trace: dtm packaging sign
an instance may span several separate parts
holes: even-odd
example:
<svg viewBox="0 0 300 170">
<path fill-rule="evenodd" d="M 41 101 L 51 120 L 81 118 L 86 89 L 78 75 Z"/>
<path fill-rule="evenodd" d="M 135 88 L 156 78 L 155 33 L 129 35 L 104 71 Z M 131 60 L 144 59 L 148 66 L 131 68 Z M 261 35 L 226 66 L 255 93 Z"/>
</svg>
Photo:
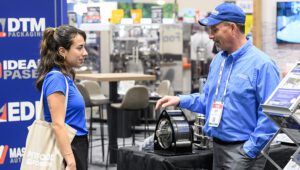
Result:
<svg viewBox="0 0 300 170">
<path fill-rule="evenodd" d="M 26 137 L 28 132 L 27 127 L 32 123 L 35 118 L 39 102 L 39 93 L 35 87 L 35 80 L 37 77 L 37 68 L 39 61 L 39 47 L 43 32 L 48 27 L 55 27 L 67 22 L 67 8 L 66 0 L 32 0 L 28 1 L 20 0 L 1 0 L 0 21 L 0 106 L 0 130 L 1 134 L 0 141 L 0 170 L 19 170 L 25 148 Z"/>
<path fill-rule="evenodd" d="M 0 25 L 2 26 L 2 30 L 6 27 L 6 22 L 7 24 L 7 33 L 3 31 L 1 31 L 0 36 L 0 37 L 4 38 L 5 37 L 39 37 L 42 35 L 42 31 L 45 30 L 45 18 L 39 18 L 37 21 L 37 18 L 0 18 Z"/>
</svg>

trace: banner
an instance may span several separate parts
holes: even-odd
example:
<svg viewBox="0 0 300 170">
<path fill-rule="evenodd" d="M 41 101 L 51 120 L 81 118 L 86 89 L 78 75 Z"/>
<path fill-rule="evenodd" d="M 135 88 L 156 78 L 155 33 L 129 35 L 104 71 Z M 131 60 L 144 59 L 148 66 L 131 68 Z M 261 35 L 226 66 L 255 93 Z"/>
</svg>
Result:
<svg viewBox="0 0 300 170">
<path fill-rule="evenodd" d="M 253 15 L 251 14 L 246 14 L 245 29 L 245 35 L 248 35 L 249 32 L 252 32 L 253 19 Z"/>
<path fill-rule="evenodd" d="M 112 24 L 120 24 L 122 19 L 123 19 L 124 15 L 124 10 L 122 9 L 115 9 L 117 10 L 112 10 L 112 14 L 111 21 Z"/>
<path fill-rule="evenodd" d="M 160 6 L 155 6 L 151 7 L 151 13 L 152 23 L 162 23 L 163 19 L 163 8 Z"/>
<path fill-rule="evenodd" d="M 20 0 L 1 0 L 0 21 L 0 82 L 1 86 L 0 91 L 0 130 L 1 134 L 0 141 L 0 170 L 19 170 L 25 148 L 25 142 L 28 131 L 27 127 L 32 123 L 35 118 L 37 106 L 39 98 L 39 94 L 35 86 L 35 80 L 38 76 L 36 71 L 39 57 L 39 45 L 41 40 L 42 34 L 46 27 L 55 27 L 67 22 L 67 8 L 66 0 L 32 0 L 28 1 Z"/>
<path fill-rule="evenodd" d="M 86 20 L 87 23 L 101 23 L 100 7 L 99 6 L 96 6 L 92 7 L 87 7 L 87 11 Z"/>
<path fill-rule="evenodd" d="M 139 24 L 141 22 L 142 16 L 142 10 L 140 9 L 131 9 L 131 17 L 133 21 L 133 24 Z"/>
</svg>

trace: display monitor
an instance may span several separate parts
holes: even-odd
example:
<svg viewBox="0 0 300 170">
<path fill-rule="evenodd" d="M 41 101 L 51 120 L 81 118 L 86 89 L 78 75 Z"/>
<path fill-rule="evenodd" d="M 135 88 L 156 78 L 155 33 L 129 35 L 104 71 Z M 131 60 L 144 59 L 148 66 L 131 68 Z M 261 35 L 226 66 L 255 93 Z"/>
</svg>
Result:
<svg viewBox="0 0 300 170">
<path fill-rule="evenodd" d="M 276 37 L 277 43 L 300 43 L 300 1 L 294 1 L 292 2 L 277 2 L 277 26 Z"/>
</svg>

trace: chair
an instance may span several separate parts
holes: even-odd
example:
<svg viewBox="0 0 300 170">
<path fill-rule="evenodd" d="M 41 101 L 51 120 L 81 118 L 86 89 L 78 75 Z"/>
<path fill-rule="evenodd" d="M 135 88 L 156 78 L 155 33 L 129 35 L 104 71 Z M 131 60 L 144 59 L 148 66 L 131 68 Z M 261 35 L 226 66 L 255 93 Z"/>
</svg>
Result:
<svg viewBox="0 0 300 170">
<path fill-rule="evenodd" d="M 156 91 L 159 96 L 162 97 L 168 95 L 172 95 L 173 92 L 172 91 L 171 84 L 169 80 L 163 80 L 159 85 Z"/>
<path fill-rule="evenodd" d="M 92 137 L 93 123 L 96 122 L 100 123 L 101 144 L 102 146 L 102 157 L 104 162 L 104 157 L 105 153 L 104 148 L 104 130 L 103 123 L 101 123 L 101 120 L 103 120 L 103 116 L 102 105 L 106 105 L 109 103 L 109 99 L 100 93 L 100 87 L 98 83 L 94 81 L 85 80 L 76 85 L 81 92 L 82 90 L 82 94 L 85 99 L 86 105 L 86 107 L 90 107 L 91 108 L 90 117 L 90 122 L 89 120 L 90 125 L 89 132 L 90 146 L 91 150 L 90 155 L 90 161 L 92 164 L 92 158 L 93 144 L 92 146 L 93 139 Z M 94 118 L 93 115 L 93 107 L 95 106 L 99 107 L 99 118 Z"/>
<path fill-rule="evenodd" d="M 155 96 L 150 97 L 149 103 L 154 106 L 155 106 L 157 101 L 161 98 L 168 95 L 174 95 L 174 92 L 172 87 L 171 84 L 170 80 L 162 80 L 154 93 L 155 93 Z M 157 118 L 160 113 L 160 111 L 155 111 L 155 119 L 157 119 Z"/>
<path fill-rule="evenodd" d="M 124 121 L 125 113 L 129 111 L 139 111 L 143 112 L 147 109 L 149 102 L 149 92 L 147 86 L 137 85 L 136 86 L 129 88 L 124 97 L 123 98 L 121 103 L 112 103 L 111 106 L 117 109 L 120 109 L 124 111 L 122 114 L 122 124 L 123 134 L 122 132 L 123 138 L 123 146 L 125 146 L 125 127 L 124 129 L 125 124 Z M 135 145 L 135 126 L 133 123 L 132 130 L 133 130 L 132 137 L 132 144 Z M 147 123 L 148 123 L 146 119 L 145 130 L 146 130 Z"/>
</svg>

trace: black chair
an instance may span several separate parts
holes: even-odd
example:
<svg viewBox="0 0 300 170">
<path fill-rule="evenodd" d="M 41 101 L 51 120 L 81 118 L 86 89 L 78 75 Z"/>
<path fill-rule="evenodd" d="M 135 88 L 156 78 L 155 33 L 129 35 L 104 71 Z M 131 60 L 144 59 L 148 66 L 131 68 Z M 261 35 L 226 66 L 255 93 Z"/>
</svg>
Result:
<svg viewBox="0 0 300 170">
<path fill-rule="evenodd" d="M 104 148 L 104 132 L 103 123 L 101 123 L 101 120 L 103 120 L 103 116 L 102 105 L 107 105 L 109 102 L 108 98 L 104 97 L 106 96 L 100 97 L 94 97 L 90 94 L 89 89 L 84 83 L 77 83 L 76 85 L 78 89 L 81 93 L 84 99 L 86 108 L 87 107 L 90 107 L 89 130 L 89 134 L 90 150 L 91 148 L 90 155 L 90 163 L 92 163 L 93 142 L 93 134 L 92 136 L 93 128 L 93 123 L 100 123 L 100 132 L 101 138 L 102 152 L 102 157 L 104 162 L 105 151 Z M 94 118 L 93 113 L 93 107 L 95 107 L 95 106 L 99 107 L 99 118 Z"/>
<path fill-rule="evenodd" d="M 125 118 L 125 114 L 131 112 L 138 112 L 147 113 L 144 111 L 148 108 L 149 102 L 149 92 L 147 87 L 146 86 L 136 85 L 136 86 L 129 88 L 125 94 L 125 96 L 123 98 L 121 103 L 113 103 L 112 102 L 111 107 L 122 110 L 123 112 L 121 113 L 122 115 L 123 143 L 123 146 L 125 146 L 125 126 L 124 128 L 125 122 L 124 123 Z M 135 125 L 133 121 L 133 125 L 131 128 L 133 133 L 132 134 L 132 145 L 135 145 Z M 148 126 L 148 122 L 146 117 L 145 122 L 146 120 L 145 127 L 145 134 L 146 132 L 146 127 Z"/>
</svg>

